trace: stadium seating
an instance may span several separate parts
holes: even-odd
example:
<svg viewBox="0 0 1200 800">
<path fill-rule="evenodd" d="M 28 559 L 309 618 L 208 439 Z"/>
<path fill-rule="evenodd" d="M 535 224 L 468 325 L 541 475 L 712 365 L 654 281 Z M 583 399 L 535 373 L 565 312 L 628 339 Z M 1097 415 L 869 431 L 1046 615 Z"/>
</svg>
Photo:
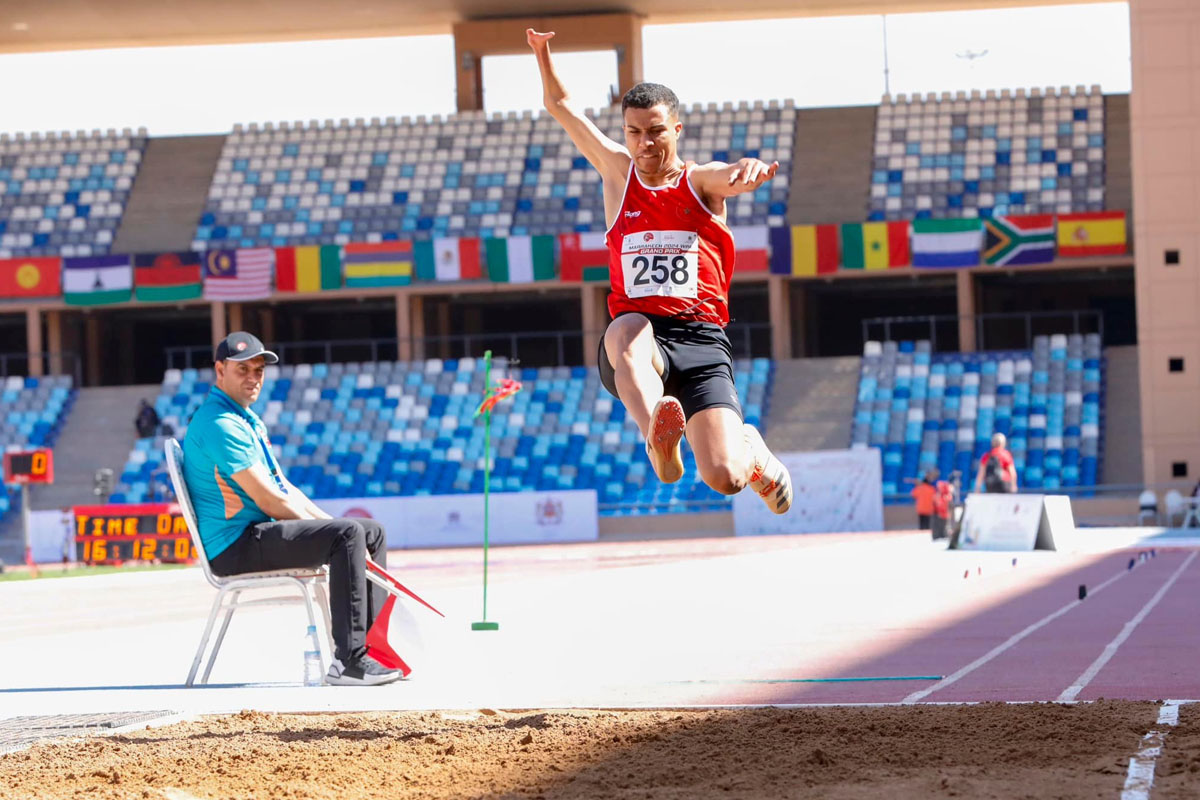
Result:
<svg viewBox="0 0 1200 800">
<path fill-rule="evenodd" d="M 148 140 L 144 128 L 135 133 L 127 129 L 118 134 L 115 130 L 67 133 L 0 135 L 0 258 L 47 255 L 84 256 L 108 254 Z"/>
<path fill-rule="evenodd" d="M 462 113 L 445 117 L 295 123 L 237 126 L 226 140 L 193 243 L 193 249 L 280 246 L 442 236 L 477 237 L 605 231 L 599 179 L 550 115 Z M 779 175 L 767 186 L 730 204 L 730 224 L 784 224 L 796 112 L 790 103 L 753 104 L 694 107 L 681 114 L 686 130 L 682 154 L 693 161 L 734 160 L 748 154 L 782 162 Z M 619 109 L 603 109 L 592 114 L 601 128 L 623 142 Z"/>
<path fill-rule="evenodd" d="M 1103 364 L 1098 334 L 1035 336 L 1033 351 L 931 354 L 929 341 L 868 342 L 864 348 L 851 447 L 876 447 L 883 452 L 884 495 L 907 495 L 907 479 L 915 479 L 934 466 L 946 477 L 953 469 L 962 472 L 964 489 L 973 484 L 978 462 L 995 432 L 1006 433 L 1018 470 L 1020 487 L 1051 490 L 1067 487 L 1092 486 L 1099 484 L 1102 428 Z"/>
<path fill-rule="evenodd" d="M 272 366 L 255 409 L 268 426 L 273 444 L 290 481 L 315 498 L 479 492 L 483 491 L 484 427 L 472 418 L 484 390 L 482 362 L 474 359 L 434 360 L 418 362 L 378 362 Z M 655 478 L 643 453 L 644 441 L 622 407 L 600 385 L 594 370 L 580 366 L 514 370 L 524 389 L 498 406 L 493 421 L 494 464 L 491 488 L 495 491 L 595 488 L 605 515 L 727 509 L 732 501 L 711 491 L 699 480 L 691 452 L 685 448 L 686 475 L 678 484 L 662 485 Z M 161 499 L 165 484 L 161 439 L 141 439 L 125 464 L 113 503 Z M 190 370 L 168 370 L 155 406 L 162 420 L 182 440 L 187 420 L 209 391 L 209 380 Z M 769 359 L 755 359 L 736 363 L 736 384 L 749 422 L 759 426 L 765 417 L 772 369 Z M 493 378 L 505 372 L 505 360 L 494 361 Z"/>
<path fill-rule="evenodd" d="M 0 379 L 0 451 L 14 451 L 53 446 L 76 396 L 70 376 L 58 375 L 39 378 L 15 376 Z M 14 486 L 5 486 L 5 491 L 0 493 L 0 518 L 14 506 L 18 493 Z"/>
<path fill-rule="evenodd" d="M 1086 91 L 1082 85 L 1071 91 L 1069 87 L 1010 91 L 965 94 L 885 97 L 878 111 L 868 218 L 875 220 L 924 218 L 985 217 L 996 215 L 1079 212 L 1104 210 L 1105 163 L 1104 99 L 1097 85 Z"/>
</svg>

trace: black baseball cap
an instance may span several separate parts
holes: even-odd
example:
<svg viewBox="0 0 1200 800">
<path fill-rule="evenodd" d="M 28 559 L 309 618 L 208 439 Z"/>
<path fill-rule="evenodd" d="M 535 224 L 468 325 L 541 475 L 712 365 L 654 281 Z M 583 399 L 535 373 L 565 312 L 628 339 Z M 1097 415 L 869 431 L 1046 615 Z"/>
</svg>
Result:
<svg viewBox="0 0 1200 800">
<path fill-rule="evenodd" d="M 222 361 L 227 360 L 240 362 L 249 360 L 262 355 L 266 364 L 276 364 L 279 360 L 277 354 L 266 349 L 262 342 L 256 337 L 250 333 L 239 331 L 230 334 L 218 344 L 215 352 L 214 361 Z"/>
</svg>

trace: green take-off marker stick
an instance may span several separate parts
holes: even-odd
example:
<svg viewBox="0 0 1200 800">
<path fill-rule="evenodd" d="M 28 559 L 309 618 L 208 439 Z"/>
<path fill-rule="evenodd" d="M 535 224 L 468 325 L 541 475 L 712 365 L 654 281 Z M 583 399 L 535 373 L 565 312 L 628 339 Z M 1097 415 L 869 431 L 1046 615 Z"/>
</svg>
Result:
<svg viewBox="0 0 1200 800">
<path fill-rule="evenodd" d="M 482 620 L 471 623 L 471 631 L 497 631 L 499 627 L 498 622 L 487 620 L 488 567 L 490 538 L 489 533 L 490 479 L 492 457 L 490 439 L 492 410 L 498 401 L 514 394 L 521 389 L 521 383 L 507 378 L 497 386 L 493 386 L 491 380 L 491 370 L 492 352 L 487 350 L 484 356 L 485 378 L 485 392 L 484 399 L 475 413 L 476 418 L 482 414 L 485 418 L 485 440 L 484 497 L 483 552 L 483 607 Z"/>
</svg>

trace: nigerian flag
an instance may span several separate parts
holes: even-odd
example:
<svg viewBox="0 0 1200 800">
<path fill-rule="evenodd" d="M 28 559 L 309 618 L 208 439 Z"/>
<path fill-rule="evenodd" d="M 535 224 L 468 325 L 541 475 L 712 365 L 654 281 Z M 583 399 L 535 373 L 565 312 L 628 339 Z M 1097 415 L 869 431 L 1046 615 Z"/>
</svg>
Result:
<svg viewBox="0 0 1200 800">
<path fill-rule="evenodd" d="M 551 236 L 532 236 L 520 235 L 503 238 L 488 238 L 485 245 L 488 277 L 495 282 L 517 283 L 550 280 L 555 279 L 555 238 Z"/>
</svg>

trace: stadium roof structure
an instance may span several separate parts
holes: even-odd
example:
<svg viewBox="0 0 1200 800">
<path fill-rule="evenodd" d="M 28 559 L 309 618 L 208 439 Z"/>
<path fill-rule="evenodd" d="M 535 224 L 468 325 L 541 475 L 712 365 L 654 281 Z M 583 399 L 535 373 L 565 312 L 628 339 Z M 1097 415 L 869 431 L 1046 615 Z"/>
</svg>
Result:
<svg viewBox="0 0 1200 800">
<path fill-rule="evenodd" d="M 27 52 L 116 47 L 280 41 L 418 34 L 449 33 L 456 22 L 518 17 L 545 17 L 613 12 L 638 14 L 651 23 L 806 16 L 827 16 L 1075 4 L 1090 0 L 723 0 L 464 0 L 170 0 L 6 0 L 0 7 L 0 52 Z"/>
</svg>

